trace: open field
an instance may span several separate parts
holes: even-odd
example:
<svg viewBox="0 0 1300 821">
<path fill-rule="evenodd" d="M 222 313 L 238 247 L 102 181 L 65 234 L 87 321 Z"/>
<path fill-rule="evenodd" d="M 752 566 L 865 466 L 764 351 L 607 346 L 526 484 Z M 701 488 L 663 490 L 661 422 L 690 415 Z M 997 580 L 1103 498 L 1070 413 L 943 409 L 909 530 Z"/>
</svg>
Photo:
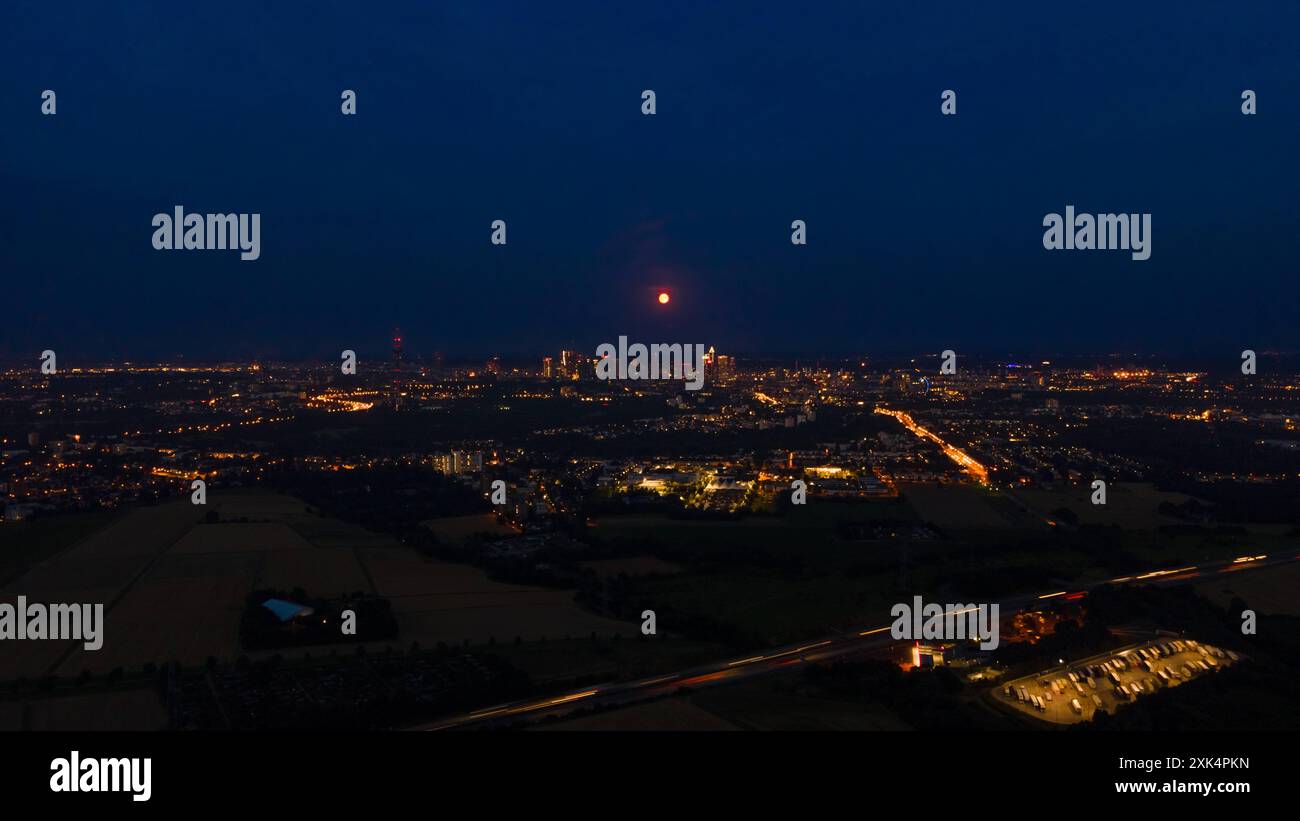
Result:
<svg viewBox="0 0 1300 821">
<path fill-rule="evenodd" d="M 134 586 L 119 603 L 105 613 L 105 637 L 103 647 L 97 651 L 86 651 L 79 642 L 57 671 L 60 676 L 75 676 L 85 669 L 99 675 L 115 668 L 137 669 L 149 661 L 160 662 L 174 660 L 186 665 L 202 663 L 208 656 L 226 659 L 236 657 L 238 625 L 243 600 L 250 588 L 248 576 L 228 576 L 223 578 L 186 580 L 147 578 Z"/>
<path fill-rule="evenodd" d="M 105 649 L 112 638 L 112 603 L 124 595 L 155 558 L 167 549 L 199 520 L 201 512 L 186 501 L 138 509 L 115 519 L 105 527 L 87 536 L 70 549 L 36 566 L 0 589 L 0 600 L 14 603 L 18 595 L 25 595 L 29 601 L 45 603 L 102 603 L 105 607 Z M 16 642 L 0 655 L 0 679 L 35 678 L 53 671 L 66 654 L 82 647 L 81 642 L 46 640 Z"/>
<path fill-rule="evenodd" d="M 336 547 L 359 548 L 390 545 L 393 541 L 387 536 L 369 531 L 358 525 L 321 515 L 296 498 L 264 491 L 242 490 L 209 499 L 209 506 L 218 512 L 223 522 L 240 523 L 234 520 L 247 519 L 251 522 L 272 522 L 288 526 L 309 543 L 318 547 Z"/>
<path fill-rule="evenodd" d="M 1166 501 L 1176 505 L 1186 502 L 1190 497 L 1177 493 L 1168 493 L 1157 490 L 1153 485 L 1142 483 L 1117 483 L 1107 484 L 1106 505 L 1091 504 L 1092 491 L 1089 483 L 1054 490 L 1032 489 L 1017 491 L 1019 496 L 1045 514 L 1063 507 L 1078 515 L 1079 524 L 1115 525 L 1124 529 L 1154 530 L 1163 525 L 1186 524 L 1179 519 L 1159 514 L 1159 504 Z"/>
<path fill-rule="evenodd" d="M 201 524 L 191 528 L 170 552 L 174 554 L 229 552 L 255 552 L 311 549 L 312 545 L 284 523 L 222 523 L 218 524 Z"/>
<path fill-rule="evenodd" d="M 287 522 L 296 532 L 312 544 L 322 548 L 337 547 L 365 549 L 387 547 L 393 544 L 392 538 L 386 535 L 367 530 L 359 525 L 337 519 L 318 516 L 295 517 Z"/>
<path fill-rule="evenodd" d="M 318 518 L 315 514 L 309 513 L 307 505 L 300 500 L 293 497 L 264 491 L 249 490 L 221 493 L 219 497 L 210 499 L 210 506 L 219 511 L 223 519 L 247 518 L 254 521 L 269 520 L 291 524 L 296 521 Z"/>
<path fill-rule="evenodd" d="M 270 552 L 263 555 L 255 587 L 288 590 L 299 587 L 315 595 L 333 597 L 358 591 L 373 592 L 357 550 L 341 547 L 322 547 L 302 552 Z"/>
<path fill-rule="evenodd" d="M 111 512 L 97 511 L 15 523 L 0 523 L 0 544 L 4 545 L 0 552 L 0 586 L 28 568 L 55 555 L 107 525 L 117 515 Z"/>
<path fill-rule="evenodd" d="M 201 507 L 180 500 L 149 507 L 137 508 L 112 522 L 108 527 L 95 532 L 79 543 L 60 558 L 72 566 L 80 566 L 87 560 L 124 556 L 156 556 L 171 546 L 202 518 L 204 511 Z"/>
<path fill-rule="evenodd" d="M 400 602 L 395 609 L 402 629 L 401 641 L 419 641 L 423 647 L 438 643 L 479 645 L 510 640 L 517 636 L 528 642 L 557 637 L 580 636 L 593 632 L 606 638 L 616 633 L 632 636 L 636 626 L 586 613 L 573 604 L 571 592 L 549 592 L 544 596 L 534 596 L 527 600 L 497 601 L 492 604 L 442 607 L 440 602 Z"/>
<path fill-rule="evenodd" d="M 993 492 L 970 485 L 902 484 L 899 489 L 904 498 L 914 507 L 920 518 L 944 530 L 1003 529 L 1025 526 L 1040 526 L 1040 522 L 1022 515 Z"/>
<path fill-rule="evenodd" d="M 354 591 L 377 592 L 390 597 L 401 628 L 399 646 L 500 642 L 589 636 L 634 635 L 638 626 L 590 614 L 574 604 L 572 592 L 495 583 L 477 568 L 429 560 L 386 536 L 316 515 L 298 500 L 268 492 L 236 491 L 209 501 L 220 517 L 219 523 L 202 523 L 205 510 L 184 500 L 129 511 L 63 553 L 36 566 L 0 590 L 7 602 L 22 594 L 32 601 L 104 603 L 105 611 L 104 646 L 98 651 L 85 651 L 81 642 L 33 641 L 19 643 L 0 658 L 0 680 L 54 674 L 73 678 L 85 670 L 97 675 L 119 668 L 137 670 L 147 662 L 201 664 L 210 656 L 229 662 L 239 656 L 238 624 L 247 595 L 256 588 L 303 589 L 312 595 L 331 597 Z M 285 657 L 331 650 L 328 646 L 281 651 Z M 318 533 L 319 544 L 307 536 Z"/>
<path fill-rule="evenodd" d="M 1293 563 L 1271 569 L 1267 572 L 1242 574 L 1230 573 L 1223 574 L 1196 586 L 1197 591 L 1216 604 L 1225 608 L 1229 606 L 1234 597 L 1238 597 L 1259 614 L 1300 616 L 1300 564 Z"/>
<path fill-rule="evenodd" d="M 431 531 L 442 541 L 448 543 L 458 543 L 478 533 L 499 536 L 517 535 L 518 531 L 498 522 L 494 513 L 449 517 L 426 520 L 420 524 Z"/>
<path fill-rule="evenodd" d="M 606 637 L 616 633 L 632 636 L 637 626 L 588 613 L 573 604 L 573 592 L 498 583 L 488 579 L 480 569 L 427 559 L 413 551 L 399 548 L 368 552 L 362 557 L 380 594 L 390 599 L 401 626 L 403 642 L 419 641 L 425 647 L 440 642 L 459 645 L 467 641 L 472 645 L 512 641 L 517 636 L 526 641 L 548 638 L 579 637 L 594 632 Z"/>
</svg>

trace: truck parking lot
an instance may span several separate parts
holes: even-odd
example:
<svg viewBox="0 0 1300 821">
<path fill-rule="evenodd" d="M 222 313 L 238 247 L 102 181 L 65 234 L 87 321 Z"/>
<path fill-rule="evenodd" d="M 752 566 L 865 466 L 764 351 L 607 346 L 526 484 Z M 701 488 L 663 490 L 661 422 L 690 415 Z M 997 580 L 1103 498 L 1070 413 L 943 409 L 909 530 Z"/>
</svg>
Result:
<svg viewBox="0 0 1300 821">
<path fill-rule="evenodd" d="M 1159 639 L 1053 668 L 1000 685 L 993 694 L 997 700 L 1041 720 L 1063 724 L 1090 721 L 1098 710 L 1112 713 L 1120 707 L 1164 689 L 1175 687 L 1198 676 L 1212 674 L 1240 660 L 1239 654 L 1189 639 Z"/>
</svg>

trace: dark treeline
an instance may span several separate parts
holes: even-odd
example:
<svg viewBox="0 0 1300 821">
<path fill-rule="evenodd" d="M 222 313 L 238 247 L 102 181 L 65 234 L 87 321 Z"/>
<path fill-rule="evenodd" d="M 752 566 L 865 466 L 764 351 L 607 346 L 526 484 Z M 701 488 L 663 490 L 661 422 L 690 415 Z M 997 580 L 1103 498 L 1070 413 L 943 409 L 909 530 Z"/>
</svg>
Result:
<svg viewBox="0 0 1300 821">
<path fill-rule="evenodd" d="M 282 492 L 302 499 L 323 515 L 332 516 L 379 532 L 402 533 L 431 518 L 489 512 L 492 507 L 476 489 L 430 468 L 417 465 L 394 465 L 355 471 L 280 470 L 266 475 L 266 484 Z"/>
</svg>

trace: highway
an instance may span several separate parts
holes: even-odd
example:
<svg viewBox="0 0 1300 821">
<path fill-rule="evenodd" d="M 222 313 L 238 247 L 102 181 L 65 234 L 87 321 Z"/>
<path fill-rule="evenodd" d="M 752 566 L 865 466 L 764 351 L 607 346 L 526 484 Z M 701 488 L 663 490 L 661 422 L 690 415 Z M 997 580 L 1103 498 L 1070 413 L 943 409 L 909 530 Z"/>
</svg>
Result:
<svg viewBox="0 0 1300 821">
<path fill-rule="evenodd" d="M 750 656 L 716 662 L 665 675 L 632 681 L 595 685 L 577 690 L 487 707 L 411 728 L 420 731 L 499 726 L 564 715 L 594 707 L 608 708 L 669 695 L 684 688 L 693 689 L 747 680 L 763 675 L 799 670 L 805 664 L 886 649 L 895 643 L 889 624 L 757 652 Z M 1071 589 L 1023 595 L 998 602 L 1004 622 L 1026 606 L 1048 604 L 1053 598 L 1080 599 L 1093 590 L 1109 586 L 1150 584 L 1168 586 L 1203 580 L 1218 573 L 1253 572 L 1300 561 L 1300 555 L 1257 555 L 1155 571 L 1096 582 Z"/>
</svg>

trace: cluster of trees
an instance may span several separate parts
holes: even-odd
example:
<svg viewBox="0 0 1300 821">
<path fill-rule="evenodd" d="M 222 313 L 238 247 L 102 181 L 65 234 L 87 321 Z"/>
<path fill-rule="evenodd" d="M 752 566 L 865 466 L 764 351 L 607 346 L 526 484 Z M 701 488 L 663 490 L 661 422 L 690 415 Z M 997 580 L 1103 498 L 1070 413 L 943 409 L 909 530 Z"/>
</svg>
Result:
<svg viewBox="0 0 1300 821">
<path fill-rule="evenodd" d="M 398 626 L 389 602 L 384 598 L 357 592 L 333 600 L 310 597 L 301 587 L 289 592 L 270 589 L 253 591 L 247 599 L 240 623 L 240 643 L 246 649 L 268 649 L 323 644 L 388 640 L 398 636 Z M 269 599 L 279 599 L 312 608 L 312 614 L 284 621 L 263 604 Z M 348 620 L 355 632 L 344 632 L 346 614 L 350 614 Z"/>
<path fill-rule="evenodd" d="M 870 659 L 809 665 L 805 671 L 805 680 L 830 695 L 858 702 L 875 701 L 885 706 L 916 729 L 940 731 L 982 730 L 995 726 L 996 719 L 964 698 L 965 685 L 957 675 L 946 668 L 938 668 L 919 675 L 907 674 L 892 662 Z"/>
<path fill-rule="evenodd" d="M 1181 476 L 1174 476 L 1160 483 L 1160 489 L 1183 493 L 1203 499 L 1207 504 L 1193 498 L 1177 506 L 1165 501 L 1158 507 L 1161 513 L 1194 523 L 1206 525 L 1227 523 L 1246 524 L 1289 524 L 1300 529 L 1300 479 L 1272 484 L 1226 482 L 1206 483 L 1196 482 Z M 1250 469 L 1266 472 L 1257 466 Z"/>
<path fill-rule="evenodd" d="M 1003 642 L 994 653 L 994 658 L 1008 669 L 1007 676 L 1012 678 L 1055 664 L 1061 658 L 1075 659 L 1084 658 L 1121 644 L 1099 620 L 1085 618 L 1082 625 L 1073 620 L 1067 619 L 1057 622 L 1053 631 L 1034 644 L 1023 642 Z"/>
<path fill-rule="evenodd" d="M 341 471 L 335 472 L 283 470 L 267 478 L 268 483 L 289 494 L 302 499 L 321 512 L 380 532 L 403 532 L 431 518 L 489 512 L 492 507 L 477 490 L 428 467 L 417 465 L 395 465 L 361 471 Z"/>
</svg>

